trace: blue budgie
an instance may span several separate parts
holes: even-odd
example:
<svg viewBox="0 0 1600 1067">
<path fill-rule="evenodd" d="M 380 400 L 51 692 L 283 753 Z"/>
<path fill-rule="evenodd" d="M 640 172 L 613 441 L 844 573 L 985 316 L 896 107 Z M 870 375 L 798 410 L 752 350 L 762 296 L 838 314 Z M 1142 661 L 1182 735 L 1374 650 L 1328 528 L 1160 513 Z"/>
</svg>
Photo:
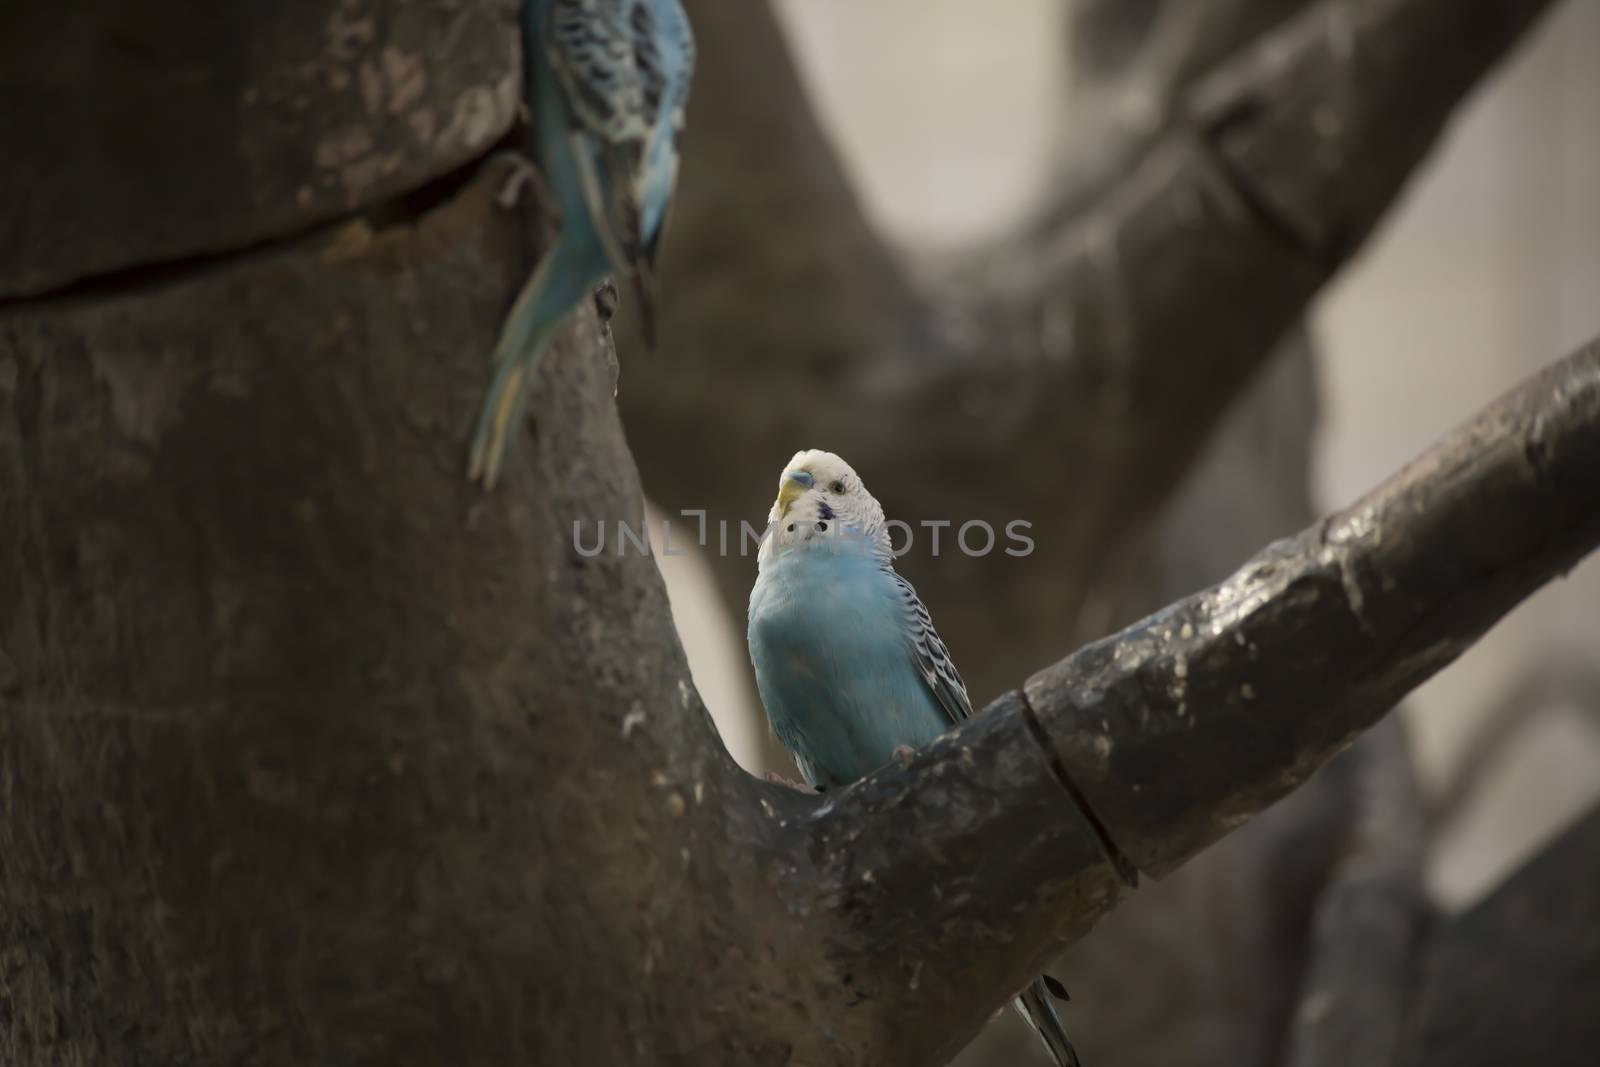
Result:
<svg viewBox="0 0 1600 1067">
<path fill-rule="evenodd" d="M 821 789 L 843 786 L 890 762 L 899 747 L 924 745 L 973 713 L 966 688 L 913 587 L 893 569 L 893 557 L 883 511 L 845 460 L 832 453 L 814 450 L 797 452 L 784 469 L 759 556 L 759 572 L 748 606 L 748 643 L 759 691 L 775 734 L 791 752 L 808 785 Z M 1079 1062 L 1049 998 L 1065 994 L 1053 979 L 1041 976 L 1020 993 L 1014 1002 L 1061 1067 L 1077 1067 Z"/>
<path fill-rule="evenodd" d="M 682 126 L 694 60 L 692 32 L 679 0 L 525 0 L 525 81 L 534 128 L 537 162 L 560 218 L 560 237 L 521 290 L 505 322 L 493 356 L 494 374 L 473 437 L 468 474 L 491 489 L 497 480 L 508 444 L 519 424 L 538 359 L 569 312 L 613 271 L 634 281 L 647 341 L 653 344 L 653 268 L 678 170 L 677 135 Z"/>
</svg>

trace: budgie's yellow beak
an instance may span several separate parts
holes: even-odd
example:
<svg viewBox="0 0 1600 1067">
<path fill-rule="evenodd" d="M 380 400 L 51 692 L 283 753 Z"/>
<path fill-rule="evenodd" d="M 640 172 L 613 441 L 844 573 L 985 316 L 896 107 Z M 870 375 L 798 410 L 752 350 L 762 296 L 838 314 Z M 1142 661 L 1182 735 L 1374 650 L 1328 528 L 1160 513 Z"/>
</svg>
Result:
<svg viewBox="0 0 1600 1067">
<path fill-rule="evenodd" d="M 792 504 L 809 489 L 814 485 L 814 477 L 808 471 L 791 471 L 784 474 L 777 499 L 777 503 L 780 519 L 785 517 Z"/>
</svg>

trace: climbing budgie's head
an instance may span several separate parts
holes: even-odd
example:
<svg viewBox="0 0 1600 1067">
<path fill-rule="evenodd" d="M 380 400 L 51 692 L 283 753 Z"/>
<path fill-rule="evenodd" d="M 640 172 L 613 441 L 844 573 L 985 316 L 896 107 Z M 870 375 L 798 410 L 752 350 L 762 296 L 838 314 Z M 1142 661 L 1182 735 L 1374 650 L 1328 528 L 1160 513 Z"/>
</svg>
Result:
<svg viewBox="0 0 1600 1067">
<path fill-rule="evenodd" d="M 778 496 L 769 514 L 770 536 L 763 545 L 763 552 L 824 537 L 852 536 L 866 539 L 869 547 L 876 550 L 879 542 L 888 545 L 883 508 L 867 490 L 853 468 L 837 454 L 819 450 L 801 450 L 787 463 L 780 475 Z"/>
</svg>

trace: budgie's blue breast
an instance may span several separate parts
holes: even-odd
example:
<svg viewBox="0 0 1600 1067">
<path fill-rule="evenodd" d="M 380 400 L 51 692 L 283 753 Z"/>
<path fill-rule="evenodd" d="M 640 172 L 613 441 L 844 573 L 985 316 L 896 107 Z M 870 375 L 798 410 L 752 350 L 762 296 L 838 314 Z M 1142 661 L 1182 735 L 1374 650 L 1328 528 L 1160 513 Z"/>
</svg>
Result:
<svg viewBox="0 0 1600 1067">
<path fill-rule="evenodd" d="M 870 553 L 837 551 L 824 542 L 788 551 L 765 563 L 750 596 L 747 638 L 761 696 L 776 735 L 796 756 L 802 773 L 812 786 L 837 787 L 863 777 L 889 761 L 898 745 L 921 746 L 951 727 L 952 720 L 919 668 L 907 622 L 906 586 Z"/>
</svg>

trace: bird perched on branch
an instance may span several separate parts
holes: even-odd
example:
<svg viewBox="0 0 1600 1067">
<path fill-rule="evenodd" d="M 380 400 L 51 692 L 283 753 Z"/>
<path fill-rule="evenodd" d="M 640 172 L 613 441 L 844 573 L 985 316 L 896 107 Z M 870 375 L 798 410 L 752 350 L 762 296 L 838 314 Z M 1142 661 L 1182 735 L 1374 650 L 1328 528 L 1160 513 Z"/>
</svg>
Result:
<svg viewBox="0 0 1600 1067">
<path fill-rule="evenodd" d="M 966 688 L 916 591 L 895 569 L 884 511 L 846 461 L 832 453 L 814 450 L 798 452 L 784 468 L 758 557 L 759 573 L 748 606 L 748 643 L 760 694 L 775 734 L 791 752 L 808 785 L 820 789 L 845 786 L 889 762 L 900 748 L 924 745 L 973 714 Z M 1079 1062 L 1050 1000 L 1065 993 L 1053 979 L 1041 976 L 1020 993 L 1014 1002 L 1061 1067 L 1078 1067 Z"/>
<path fill-rule="evenodd" d="M 611 272 L 633 280 L 647 342 L 654 345 L 653 270 L 678 170 L 677 133 L 681 130 L 695 56 L 691 28 L 679 0 L 526 0 L 524 7 L 525 86 L 534 127 L 537 164 L 560 218 L 560 238 L 524 285 L 503 325 L 493 356 L 493 376 L 472 441 L 468 477 L 494 487 L 510 438 L 519 424 L 538 359 L 569 312 Z"/>
</svg>

